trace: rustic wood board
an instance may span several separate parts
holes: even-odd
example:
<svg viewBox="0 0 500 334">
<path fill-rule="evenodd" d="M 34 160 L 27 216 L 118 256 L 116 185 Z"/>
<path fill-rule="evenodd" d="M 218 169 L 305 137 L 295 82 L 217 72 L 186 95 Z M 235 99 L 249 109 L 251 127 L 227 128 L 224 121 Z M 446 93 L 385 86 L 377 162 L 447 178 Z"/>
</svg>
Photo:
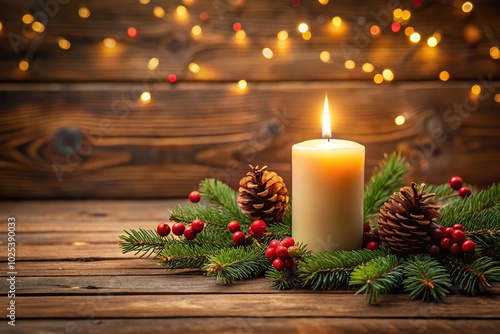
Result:
<svg viewBox="0 0 500 334">
<path fill-rule="evenodd" d="M 129 95 L 138 93 L 136 85 L 60 85 L 0 86 L 0 125 L 0 196 L 10 198 L 67 198 L 100 197 L 106 198 L 185 197 L 205 177 L 215 177 L 235 187 L 249 164 L 265 164 L 283 176 L 286 183 L 291 184 L 290 147 L 295 143 L 320 136 L 320 112 L 325 91 L 329 94 L 333 111 L 333 131 L 335 137 L 358 141 L 367 147 L 366 180 L 371 174 L 372 169 L 385 153 L 400 150 L 407 155 L 412 165 L 409 181 L 444 183 L 451 175 L 458 174 L 471 183 L 483 186 L 498 181 L 500 118 L 493 94 L 500 86 L 486 80 L 479 98 L 470 97 L 470 83 L 409 83 L 386 86 L 360 82 L 274 83 L 255 83 L 243 94 L 234 93 L 235 84 L 180 84 L 173 87 L 162 85 L 155 87 L 151 104 L 141 105 Z M 401 126 L 394 125 L 394 117 L 403 114 L 407 122 Z M 461 112 L 452 110 L 457 103 L 464 108 Z M 51 101 L 51 107 L 46 109 L 47 98 Z M 29 89 L 30 100 L 23 99 Z M 115 102 L 120 106 L 113 110 Z"/>
</svg>

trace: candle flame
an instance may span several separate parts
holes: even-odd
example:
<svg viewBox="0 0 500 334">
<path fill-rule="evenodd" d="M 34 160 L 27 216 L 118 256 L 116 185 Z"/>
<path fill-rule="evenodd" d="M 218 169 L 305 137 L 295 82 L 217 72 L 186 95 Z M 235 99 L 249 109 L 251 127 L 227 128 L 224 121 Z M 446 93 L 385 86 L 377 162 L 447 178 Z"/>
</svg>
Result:
<svg viewBox="0 0 500 334">
<path fill-rule="evenodd" d="M 323 112 L 322 129 L 323 129 L 322 133 L 323 137 L 328 139 L 332 138 L 331 126 L 330 121 L 330 114 L 328 102 L 328 97 L 325 95 L 324 107 Z"/>
</svg>

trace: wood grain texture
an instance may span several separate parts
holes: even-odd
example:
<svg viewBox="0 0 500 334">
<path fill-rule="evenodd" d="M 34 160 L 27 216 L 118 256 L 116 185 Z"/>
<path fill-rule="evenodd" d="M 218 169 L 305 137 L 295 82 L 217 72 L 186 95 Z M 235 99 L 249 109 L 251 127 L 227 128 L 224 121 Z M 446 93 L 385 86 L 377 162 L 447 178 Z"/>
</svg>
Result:
<svg viewBox="0 0 500 334">
<path fill-rule="evenodd" d="M 317 138 L 320 121 L 313 111 L 320 110 L 325 91 L 329 94 L 334 112 L 334 137 L 357 141 L 367 147 L 366 180 L 371 174 L 371 170 L 385 153 L 400 150 L 408 157 L 412 165 L 411 181 L 443 183 L 453 174 L 458 174 L 471 183 L 482 186 L 498 181 L 500 118 L 493 96 L 500 86 L 485 78 L 478 82 L 484 89 L 479 97 L 470 97 L 470 83 L 411 83 L 377 86 L 366 83 L 312 83 L 305 86 L 301 83 L 255 83 L 245 92 L 237 94 L 233 84 L 199 84 L 159 85 L 154 88 L 151 104 L 141 105 L 137 100 L 141 87 L 133 84 L 114 85 L 4 85 L 0 95 L 3 103 L 0 107 L 0 196 L 10 198 L 79 198 L 92 197 L 111 198 L 184 197 L 205 177 L 215 177 L 235 187 L 249 164 L 265 164 L 283 176 L 286 182 L 290 183 L 290 148 L 292 144 L 306 139 Z M 406 116 L 406 124 L 399 126 L 394 125 L 394 118 L 399 115 Z M 30 100 L 21 98 L 30 90 Z M 52 101 L 49 109 L 45 101 Z"/>
<path fill-rule="evenodd" d="M 500 6 L 494 0 L 474 2 L 474 11 L 467 15 L 457 7 L 441 2 L 427 2 L 420 8 L 411 8 L 412 16 L 408 25 L 414 25 L 422 35 L 422 46 L 413 46 L 402 32 L 395 34 L 390 31 L 392 11 L 396 6 L 382 0 L 354 4 L 347 0 L 343 0 L 323 6 L 316 1 L 304 1 L 298 8 L 293 8 L 288 1 L 248 1 L 240 8 L 235 1 L 220 1 L 196 2 L 188 6 L 189 16 L 183 20 L 175 16 L 175 4 L 161 4 L 167 13 L 161 20 L 153 16 L 153 4 L 141 5 L 134 0 L 88 3 L 91 17 L 83 20 L 76 15 L 81 4 L 70 2 L 52 10 L 43 35 L 38 35 L 23 27 L 20 19 L 25 12 L 44 12 L 43 8 L 31 6 L 29 1 L 5 4 L 0 16 L 5 32 L 0 37 L 0 51 L 5 59 L 0 64 L 0 81 L 140 81 L 148 75 L 146 64 L 150 58 L 156 56 L 160 61 L 157 75 L 165 78 L 164 73 L 176 73 L 180 80 L 197 81 L 236 81 L 242 78 L 253 81 L 310 80 L 370 80 L 374 75 L 361 71 L 360 64 L 367 62 L 374 64 L 378 72 L 389 67 L 395 71 L 397 80 L 437 80 L 438 73 L 445 68 L 451 73 L 453 79 L 476 79 L 477 75 L 493 73 L 498 77 L 500 66 L 488 56 L 489 47 L 497 42 L 500 26 L 496 14 Z M 432 49 L 425 44 L 425 39 L 438 30 L 444 35 L 438 48 Z M 234 22 L 241 22 L 248 38 L 239 44 L 231 27 Z M 301 22 L 308 22 L 313 38 L 308 41 L 302 40 L 296 26 Z M 114 37 L 119 45 L 110 51 L 100 43 L 105 37 Z M 71 41 L 73 47 L 66 51 L 59 49 L 57 43 L 61 35 Z M 31 60 L 30 72 L 22 72 L 17 69 L 18 63 L 23 57 Z M 6 37 L 12 32 L 25 40 L 14 48 Z M 199 23 L 204 31 L 200 38 L 192 38 L 190 28 Z M 203 69 L 197 76 L 186 69 L 190 62 L 197 62 Z M 333 16 L 341 16 L 344 22 L 343 28 L 335 29 L 330 22 Z M 277 42 L 276 33 L 286 29 L 291 37 L 283 43 Z M 319 58 L 320 51 L 328 50 L 332 55 L 330 63 L 322 63 Z M 274 49 L 274 57 L 271 61 L 261 55 L 263 46 Z M 382 34 L 374 38 L 368 31 L 374 23 L 382 27 Z M 351 58 L 359 64 L 354 71 L 345 69 L 344 61 Z M 138 29 L 138 38 L 129 38 L 125 33 L 130 26 Z M 203 23 L 198 16 L 201 11 L 206 11 L 211 19 Z M 479 36 L 471 41 L 467 36 L 475 33 Z M 408 7 L 402 1 L 401 7 Z"/>
<path fill-rule="evenodd" d="M 235 318 L 231 317 L 209 318 L 201 318 L 188 317 L 177 319 L 124 319 L 48 320 L 22 320 L 22 326 L 16 329 L 16 333 L 30 334 L 37 331 L 42 332 L 75 332 L 80 331 L 85 333 L 94 334 L 119 332 L 125 334 L 133 334 L 146 330 L 152 332 L 187 333 L 222 333 L 226 334 L 235 333 L 277 333 L 281 332 L 298 334 L 303 333 L 332 334 L 390 334 L 445 333 L 462 334 L 479 333 L 496 333 L 500 324 L 500 320 L 490 320 L 486 321 L 474 320 L 420 318 L 402 319 L 384 319 L 334 318 L 323 317 L 311 318 L 301 318 L 279 317 L 275 318 L 243 317 Z M 6 326 L 3 322 L 0 326 Z"/>
</svg>

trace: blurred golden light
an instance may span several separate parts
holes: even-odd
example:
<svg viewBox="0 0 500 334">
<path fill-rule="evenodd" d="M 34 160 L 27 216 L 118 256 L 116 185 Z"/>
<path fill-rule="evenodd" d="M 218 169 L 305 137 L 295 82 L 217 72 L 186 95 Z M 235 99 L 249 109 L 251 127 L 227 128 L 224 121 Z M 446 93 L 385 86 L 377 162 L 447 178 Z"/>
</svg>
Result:
<svg viewBox="0 0 500 334">
<path fill-rule="evenodd" d="M 272 50 L 269 48 L 264 48 L 262 51 L 263 56 L 268 59 L 274 58 L 273 57 L 274 55 Z"/>
<path fill-rule="evenodd" d="M 441 81 L 445 81 L 449 80 L 450 76 L 449 72 L 448 72 L 444 70 L 439 73 L 439 78 Z"/>
<path fill-rule="evenodd" d="M 23 60 L 20 61 L 18 66 L 21 71 L 27 71 L 29 67 L 29 63 L 28 61 L 23 59 Z"/>
<path fill-rule="evenodd" d="M 492 47 L 491 47 L 489 51 L 490 55 L 491 58 L 496 60 L 500 58 L 500 51 L 498 47 L 494 46 Z"/>
<path fill-rule="evenodd" d="M 182 2 L 187 5 L 192 5 L 194 2 L 194 0 L 183 0 Z"/>
<path fill-rule="evenodd" d="M 1 21 L 0 22 L 0 33 L 2 31 L 3 27 L 3 25 Z"/>
<path fill-rule="evenodd" d="M 340 27 L 342 24 L 342 19 L 338 16 L 336 16 L 332 18 L 332 22 L 333 26 L 338 27 Z"/>
<path fill-rule="evenodd" d="M 475 95 L 479 95 L 481 92 L 481 87 L 478 85 L 476 84 L 471 87 L 471 93 Z"/>
<path fill-rule="evenodd" d="M 403 12 L 401 8 L 396 8 L 393 12 L 393 14 L 394 18 L 398 19 L 402 17 L 402 12 Z"/>
<path fill-rule="evenodd" d="M 177 6 L 176 10 L 176 14 L 179 16 L 185 16 L 187 14 L 187 10 L 185 6 L 181 5 Z"/>
<path fill-rule="evenodd" d="M 438 42 L 436 38 L 433 36 L 432 36 L 428 38 L 427 43 L 429 47 L 433 47 L 437 46 Z"/>
<path fill-rule="evenodd" d="M 395 124 L 399 126 L 403 125 L 405 122 L 405 117 L 402 115 L 400 115 L 395 118 Z"/>
<path fill-rule="evenodd" d="M 45 26 L 40 22 L 39 21 L 35 21 L 32 23 L 32 27 L 33 31 L 38 32 L 36 33 L 41 33 L 45 30 Z"/>
<path fill-rule="evenodd" d="M 414 32 L 414 28 L 410 26 L 404 29 L 406 30 L 404 31 L 406 36 L 410 37 Z"/>
<path fill-rule="evenodd" d="M 411 12 L 408 10 L 403 10 L 401 14 L 401 18 L 405 21 L 409 20 L 411 16 Z"/>
<path fill-rule="evenodd" d="M 283 41 L 287 40 L 288 38 L 288 32 L 285 30 L 281 30 L 283 31 L 278 32 L 277 36 L 278 40 Z"/>
<path fill-rule="evenodd" d="M 421 37 L 419 33 L 415 32 L 410 35 L 410 41 L 414 43 L 418 43 L 420 41 Z"/>
<path fill-rule="evenodd" d="M 320 54 L 320 59 L 321 61 L 326 63 L 330 61 L 331 57 L 330 53 L 327 51 L 322 51 Z"/>
<path fill-rule="evenodd" d="M 441 41 L 441 37 L 442 37 L 440 32 L 438 32 L 440 31 L 436 32 L 431 36 L 434 37 L 437 41 L 439 44 Z"/>
<path fill-rule="evenodd" d="M 375 25 L 374 25 L 370 27 L 370 33 L 374 36 L 376 36 L 380 34 L 381 30 L 379 26 Z"/>
<path fill-rule="evenodd" d="M 194 36 L 200 36 L 202 33 L 202 28 L 198 25 L 194 25 L 196 26 L 193 26 L 191 30 L 191 34 Z"/>
<path fill-rule="evenodd" d="M 463 3 L 462 7 L 462 11 L 466 13 L 471 12 L 473 8 L 473 4 L 471 2 L 467 1 L 468 2 Z"/>
<path fill-rule="evenodd" d="M 305 31 L 307 32 L 302 33 L 302 38 L 305 40 L 310 40 L 312 36 L 312 35 L 310 31 Z"/>
<path fill-rule="evenodd" d="M 318 0 L 319 3 L 323 5 L 324 5 L 328 4 L 329 0 Z"/>
<path fill-rule="evenodd" d="M 392 71 L 389 69 L 384 69 L 382 73 L 383 78 L 387 81 L 392 81 L 394 79 L 394 75 Z"/>
<path fill-rule="evenodd" d="M 355 62 L 352 60 L 346 60 L 344 64 L 344 66 L 348 69 L 354 69 L 355 67 Z"/>
<path fill-rule="evenodd" d="M 80 7 L 78 11 L 78 13 L 81 18 L 85 18 L 85 19 L 90 17 L 90 10 L 88 8 L 84 7 Z"/>
<path fill-rule="evenodd" d="M 243 90 L 247 88 L 247 82 L 245 80 L 241 80 L 237 82 L 239 83 L 237 84 L 239 89 Z"/>
<path fill-rule="evenodd" d="M 500 103 L 500 93 L 496 94 L 495 94 L 494 98 L 495 102 Z"/>
<path fill-rule="evenodd" d="M 200 72 L 201 69 L 200 66 L 196 63 L 193 62 L 188 65 L 188 68 L 191 72 L 196 74 Z"/>
<path fill-rule="evenodd" d="M 150 0 L 139 0 L 139 3 L 144 4 L 144 5 L 150 3 Z"/>
<path fill-rule="evenodd" d="M 235 33 L 235 37 L 239 40 L 244 40 L 246 37 L 246 32 L 242 29 L 240 30 Z"/>
<path fill-rule="evenodd" d="M 165 16 L 165 12 L 163 8 L 158 6 L 154 8 L 153 11 L 154 16 L 158 18 L 163 18 Z"/>
<path fill-rule="evenodd" d="M 22 22 L 25 24 L 31 24 L 34 20 L 34 19 L 33 15 L 29 14 L 24 14 L 22 18 Z"/>
<path fill-rule="evenodd" d="M 377 84 L 381 84 L 384 80 L 383 76 L 381 75 L 383 74 L 379 74 L 379 73 L 375 75 L 373 80 L 375 80 L 373 81 Z"/>
<path fill-rule="evenodd" d="M 146 91 L 141 94 L 140 99 L 143 103 L 147 103 L 146 104 L 151 102 L 151 96 L 150 92 Z"/>
<path fill-rule="evenodd" d="M 374 66 L 370 63 L 364 63 L 362 66 L 362 70 L 367 73 L 373 72 L 374 68 Z"/>
<path fill-rule="evenodd" d="M 116 40 L 112 38 L 105 38 L 103 41 L 104 46 L 108 48 L 114 48 L 116 45 Z"/>
<path fill-rule="evenodd" d="M 308 25 L 305 23 L 300 23 L 298 27 L 298 30 L 300 33 L 304 33 L 308 31 L 309 29 Z"/>
<path fill-rule="evenodd" d="M 66 39 L 62 37 L 58 40 L 58 44 L 61 49 L 66 50 L 70 49 L 71 45 L 71 43 Z"/>
<path fill-rule="evenodd" d="M 155 70 L 159 65 L 159 59 L 155 57 L 152 57 L 148 62 L 147 66 L 149 70 Z"/>
</svg>

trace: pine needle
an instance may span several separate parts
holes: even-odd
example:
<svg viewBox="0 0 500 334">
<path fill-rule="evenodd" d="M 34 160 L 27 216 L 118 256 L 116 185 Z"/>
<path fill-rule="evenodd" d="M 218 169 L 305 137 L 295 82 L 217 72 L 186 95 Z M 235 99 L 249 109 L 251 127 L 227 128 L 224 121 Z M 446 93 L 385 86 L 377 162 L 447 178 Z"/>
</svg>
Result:
<svg viewBox="0 0 500 334">
<path fill-rule="evenodd" d="M 122 253 L 135 252 L 134 255 L 138 255 L 140 257 L 149 257 L 153 254 L 157 254 L 163 250 L 165 246 L 165 244 L 171 241 L 171 238 L 163 238 L 154 230 L 148 230 L 142 229 L 136 230 L 132 229 L 129 231 L 124 231 L 126 234 L 118 236 L 121 240 L 119 244 L 122 250 Z"/>
<path fill-rule="evenodd" d="M 299 288 L 301 284 L 301 281 L 298 275 L 298 268 L 287 269 L 280 271 L 276 270 L 273 266 L 265 274 L 266 278 L 270 279 L 272 286 L 280 290 L 285 290 L 290 289 Z"/>
<path fill-rule="evenodd" d="M 410 293 L 410 297 L 413 299 L 420 297 L 424 301 L 429 301 L 433 299 L 437 300 L 443 298 L 449 291 L 449 289 L 452 285 L 449 275 L 447 272 L 445 267 L 439 263 L 436 259 L 432 258 L 428 255 L 419 255 L 417 256 L 412 256 L 403 264 L 405 279 L 403 283 L 405 290 Z"/>
<path fill-rule="evenodd" d="M 456 284 L 469 295 L 474 296 L 481 292 L 484 292 L 486 288 L 491 287 L 489 282 L 494 281 L 500 281 L 500 263 L 489 257 L 477 257 L 473 255 L 462 257 L 448 256 L 446 266 L 450 274 L 451 279 Z"/>
</svg>

